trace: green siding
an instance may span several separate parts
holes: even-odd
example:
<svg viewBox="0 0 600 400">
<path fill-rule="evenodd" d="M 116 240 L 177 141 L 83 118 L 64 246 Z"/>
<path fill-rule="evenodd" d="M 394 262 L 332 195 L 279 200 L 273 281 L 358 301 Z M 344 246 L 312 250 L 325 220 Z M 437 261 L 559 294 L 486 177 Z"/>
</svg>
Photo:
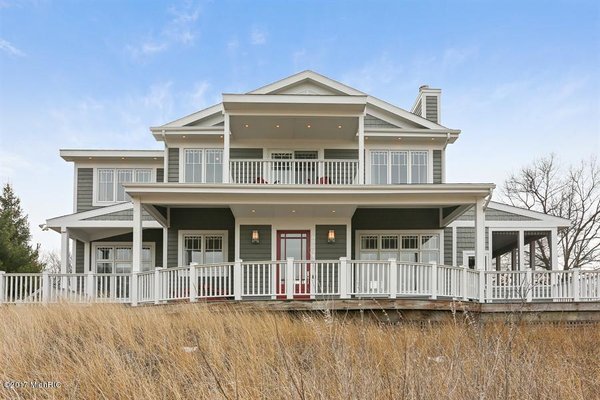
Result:
<svg viewBox="0 0 600 400">
<path fill-rule="evenodd" d="M 229 208 L 171 208 L 170 223 L 170 227 L 168 230 L 168 267 L 174 267 L 178 266 L 178 242 L 179 230 L 228 230 L 228 261 L 233 261 L 235 246 L 234 238 L 235 222 L 234 217 Z"/>
<path fill-rule="evenodd" d="M 436 96 L 427 96 L 425 97 L 426 109 L 426 113 L 425 118 L 433 122 L 438 123 L 438 100 Z"/>
<path fill-rule="evenodd" d="M 120 221 L 129 221 L 133 220 L 133 209 L 129 209 L 115 212 L 93 217 L 87 218 L 84 220 L 90 221 L 97 220 Z M 144 210 L 142 210 L 142 219 L 145 221 L 154 221 L 154 218 Z"/>
<path fill-rule="evenodd" d="M 271 236 L 271 225 L 240 225 L 240 258 L 244 261 L 266 261 L 272 259 L 271 251 L 272 247 Z M 259 231 L 260 244 L 252 244 L 251 239 L 251 232 L 255 229 Z"/>
<path fill-rule="evenodd" d="M 346 232 L 346 225 L 316 225 L 316 236 L 315 240 L 316 248 L 315 255 L 317 260 L 335 260 L 346 256 L 346 241 L 347 237 Z M 328 231 L 332 229 L 335 230 L 336 239 L 334 243 L 328 243 Z"/>
<path fill-rule="evenodd" d="M 433 183 L 442 183 L 442 151 L 440 150 L 433 150 Z"/>
<path fill-rule="evenodd" d="M 164 168 L 158 168 L 156 171 L 156 182 L 161 183 L 164 181 Z"/>
<path fill-rule="evenodd" d="M 75 273 L 83 273 L 88 271 L 84 271 L 84 243 L 78 240 L 76 240 L 76 244 L 75 265 Z"/>
<path fill-rule="evenodd" d="M 263 159 L 263 148 L 230 148 L 230 159 Z"/>
<path fill-rule="evenodd" d="M 168 182 L 179 182 L 179 148 L 168 148 Z"/>
<path fill-rule="evenodd" d="M 77 212 L 87 211 L 93 209 L 93 189 L 93 168 L 77 168 L 77 204 L 76 206 Z"/>
<path fill-rule="evenodd" d="M 452 232 L 452 228 L 448 227 L 444 229 L 444 241 L 443 245 L 444 251 L 444 264 L 447 265 L 452 265 L 452 245 L 453 241 Z"/>
<path fill-rule="evenodd" d="M 324 159 L 343 159 L 358 160 L 358 149 L 324 149 Z"/>
</svg>

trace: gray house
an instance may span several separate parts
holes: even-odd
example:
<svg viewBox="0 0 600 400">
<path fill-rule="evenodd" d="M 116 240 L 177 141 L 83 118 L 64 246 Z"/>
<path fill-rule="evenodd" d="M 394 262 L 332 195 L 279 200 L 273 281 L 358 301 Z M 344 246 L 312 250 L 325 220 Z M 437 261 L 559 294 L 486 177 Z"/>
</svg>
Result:
<svg viewBox="0 0 600 400">
<path fill-rule="evenodd" d="M 194 290 L 210 290 L 214 297 L 240 289 L 243 295 L 301 297 L 323 294 L 377 294 L 393 287 L 399 294 L 406 281 L 401 275 L 408 272 L 412 283 L 403 290 L 418 290 L 419 265 L 454 268 L 465 266 L 475 271 L 508 269 L 523 271 L 536 265 L 533 257 L 526 257 L 541 239 L 549 244 L 551 269 L 557 269 L 557 230 L 569 225 L 570 221 L 490 201 L 494 183 L 446 183 L 446 148 L 458 141 L 461 131 L 442 126 L 441 90 L 422 86 L 411 109 L 405 110 L 316 73 L 305 71 L 244 94 L 223 94 L 221 103 L 149 130 L 163 150 L 61 150 L 60 156 L 74 165 L 73 214 L 47 219 L 46 226 L 62 235 L 62 273 L 151 276 L 159 266 L 161 273 L 190 270 L 189 265 L 218 268 L 208 275 L 213 283 Z M 395 272 L 383 272 L 378 261 L 408 266 Z M 232 279 L 234 263 L 243 263 L 243 277 Z M 446 285 L 443 279 L 433 283 L 437 287 Z M 346 271 L 354 264 L 360 269 Z"/>
</svg>

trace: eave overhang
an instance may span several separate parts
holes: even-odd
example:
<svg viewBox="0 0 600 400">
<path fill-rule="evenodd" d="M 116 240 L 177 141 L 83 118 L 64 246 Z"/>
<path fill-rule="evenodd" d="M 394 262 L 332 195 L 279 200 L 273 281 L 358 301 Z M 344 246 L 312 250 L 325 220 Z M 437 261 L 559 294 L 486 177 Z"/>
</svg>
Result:
<svg viewBox="0 0 600 400">
<path fill-rule="evenodd" d="M 96 150 L 74 149 L 63 149 L 59 150 L 60 156 L 66 161 L 72 162 L 93 160 L 114 161 L 130 160 L 134 159 L 138 161 L 162 161 L 164 154 L 164 150 Z"/>
<path fill-rule="evenodd" d="M 303 95 L 279 94 L 275 95 L 261 94 L 223 94 L 223 110 L 231 115 L 275 115 L 298 116 L 356 116 L 363 115 L 365 111 L 367 100 L 367 96 L 363 95 L 345 95 L 341 96 L 337 95 Z"/>
</svg>

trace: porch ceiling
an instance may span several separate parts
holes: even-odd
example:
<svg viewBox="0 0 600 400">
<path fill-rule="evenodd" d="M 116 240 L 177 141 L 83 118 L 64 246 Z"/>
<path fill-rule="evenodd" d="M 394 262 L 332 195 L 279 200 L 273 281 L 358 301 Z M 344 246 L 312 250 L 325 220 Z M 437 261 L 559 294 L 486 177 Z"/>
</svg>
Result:
<svg viewBox="0 0 600 400">
<path fill-rule="evenodd" d="M 236 218 L 324 218 L 351 218 L 357 207 L 350 205 L 328 205 L 324 206 L 304 205 L 293 204 L 279 205 L 249 204 L 247 205 L 234 205 L 230 207 L 233 213 Z"/>
<path fill-rule="evenodd" d="M 355 117 L 296 117 L 274 116 L 231 116 L 231 122 L 232 140 L 241 139 L 301 139 L 305 140 L 324 139 L 346 140 L 356 142 L 356 136 L 358 129 L 358 119 Z"/>
</svg>

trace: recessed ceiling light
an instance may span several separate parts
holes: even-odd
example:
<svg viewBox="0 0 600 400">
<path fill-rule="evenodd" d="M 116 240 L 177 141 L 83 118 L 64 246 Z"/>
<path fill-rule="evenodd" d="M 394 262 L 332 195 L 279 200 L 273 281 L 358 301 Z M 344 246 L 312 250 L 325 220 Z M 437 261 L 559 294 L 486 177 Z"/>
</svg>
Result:
<svg viewBox="0 0 600 400">
<path fill-rule="evenodd" d="M 185 139 L 186 137 L 186 135 L 183 135 L 182 138 Z"/>
<path fill-rule="evenodd" d="M 247 128 L 249 127 L 249 124 L 246 124 L 244 125 L 246 129 Z"/>
<path fill-rule="evenodd" d="M 338 125 L 338 129 L 341 129 L 342 127 L 342 125 Z"/>
<path fill-rule="evenodd" d="M 279 128 L 281 126 L 278 124 L 274 127 Z"/>
<path fill-rule="evenodd" d="M 365 137 L 365 140 L 368 140 L 369 138 L 370 137 Z"/>
<path fill-rule="evenodd" d="M 400 137 L 398 137 L 397 140 L 402 140 L 402 138 Z"/>
<path fill-rule="evenodd" d="M 87 158 L 91 160 L 93 158 L 91 157 Z"/>
<path fill-rule="evenodd" d="M 435 138 L 431 138 L 432 141 L 436 139 Z"/>
<path fill-rule="evenodd" d="M 220 135 L 221 140 L 223 137 L 223 135 Z"/>
<path fill-rule="evenodd" d="M 257 211 L 254 209 L 252 209 L 251 212 L 254 213 Z"/>
<path fill-rule="evenodd" d="M 157 160 L 157 157 L 152 158 L 155 160 Z"/>
<path fill-rule="evenodd" d="M 292 210 L 292 213 L 295 213 L 296 211 L 297 210 Z"/>
<path fill-rule="evenodd" d="M 311 125 L 309 124 L 308 123 L 307 128 L 311 128 Z"/>
<path fill-rule="evenodd" d="M 121 157 L 122 160 L 125 160 L 125 157 Z"/>
<path fill-rule="evenodd" d="M 337 210 L 332 210 L 332 213 L 335 213 L 336 211 Z"/>
</svg>

